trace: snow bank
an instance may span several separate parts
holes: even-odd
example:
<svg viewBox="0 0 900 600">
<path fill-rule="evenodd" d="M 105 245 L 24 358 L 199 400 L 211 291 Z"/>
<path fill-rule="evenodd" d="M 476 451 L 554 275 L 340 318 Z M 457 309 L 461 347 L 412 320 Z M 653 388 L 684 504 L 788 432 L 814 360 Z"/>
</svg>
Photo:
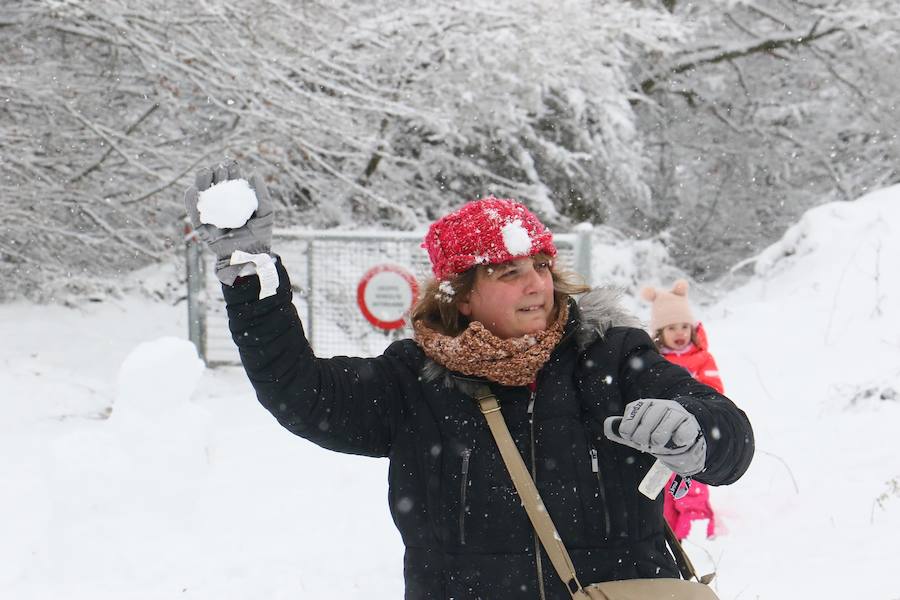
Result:
<svg viewBox="0 0 900 600">
<path fill-rule="evenodd" d="M 46 462 L 52 515 L 48 529 L 47 567 L 63 581 L 103 581 L 102 573 L 115 572 L 124 580 L 148 583 L 161 576 L 168 561 L 165 553 L 149 565 L 145 553 L 131 547 L 153 545 L 152 540 L 165 530 L 169 544 L 174 525 L 187 517 L 186 507 L 207 474 L 211 458 L 209 412 L 190 400 L 205 369 L 193 346 L 185 340 L 168 337 L 138 345 L 124 360 L 117 378 L 117 390 L 110 419 L 93 422 L 59 436 L 48 447 Z M 128 540 L 125 544 L 120 536 L 127 532 Z"/>
<path fill-rule="evenodd" d="M 781 239 L 759 255 L 754 278 L 709 309 L 707 321 L 711 349 L 718 361 L 727 392 L 747 411 L 756 429 L 758 453 L 746 477 L 732 487 L 713 489 L 713 501 L 730 534 L 713 542 L 691 538 L 709 554 L 706 567 L 719 563 L 721 597 L 887 598 L 888 589 L 898 589 L 886 576 L 896 566 L 896 532 L 900 530 L 900 497 L 895 488 L 900 479 L 900 437 L 896 433 L 900 410 L 900 186 L 871 194 L 854 203 L 832 203 L 810 210 Z M 826 578 L 797 577 L 798 572 L 831 574 Z M 847 570 L 833 568 L 847 562 Z"/>
</svg>

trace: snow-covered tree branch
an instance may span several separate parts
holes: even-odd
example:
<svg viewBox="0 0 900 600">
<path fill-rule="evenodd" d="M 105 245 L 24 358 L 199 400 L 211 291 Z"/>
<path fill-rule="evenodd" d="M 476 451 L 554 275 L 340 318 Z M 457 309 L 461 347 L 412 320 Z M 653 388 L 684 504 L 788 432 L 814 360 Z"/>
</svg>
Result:
<svg viewBox="0 0 900 600">
<path fill-rule="evenodd" d="M 0 154 L 7 191 L 0 200 L 4 216 L 0 248 L 0 276 L 23 284 L 5 287 L 0 297 L 53 295 L 60 286 L 89 287 L 109 275 L 167 255 L 182 242 L 181 192 L 197 167 L 231 156 L 266 176 L 283 224 L 416 228 L 466 199 L 489 193 L 519 197 L 554 225 L 587 219 L 621 228 L 633 235 L 669 235 L 694 271 L 720 271 L 777 231 L 782 220 L 828 194 L 850 197 L 866 187 L 896 180 L 895 82 L 898 8 L 886 0 L 861 0 L 850 5 L 770 0 L 712 2 L 492 0 L 464 4 L 381 1 L 363 3 L 209 0 L 186 4 L 171 0 L 21 0 L 0 10 Z"/>
<path fill-rule="evenodd" d="M 657 154 L 653 209 L 636 215 L 635 223 L 646 230 L 666 233 L 675 253 L 696 276 L 714 275 L 770 242 L 785 226 L 813 204 L 834 199 L 851 200 L 864 192 L 899 180 L 896 115 L 900 87 L 892 74 L 898 67 L 900 7 L 885 0 L 871 0 L 848 3 L 771 0 L 722 1 L 702 4 L 677 3 L 673 15 L 697 24 L 691 43 L 655 65 L 648 63 L 639 82 L 649 101 L 639 107 L 639 121 L 650 148 Z"/>
</svg>

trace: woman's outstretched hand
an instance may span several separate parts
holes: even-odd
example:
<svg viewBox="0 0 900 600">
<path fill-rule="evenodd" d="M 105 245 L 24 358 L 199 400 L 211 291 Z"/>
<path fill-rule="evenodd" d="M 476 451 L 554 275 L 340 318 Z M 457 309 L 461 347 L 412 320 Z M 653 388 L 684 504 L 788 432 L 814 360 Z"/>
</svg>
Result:
<svg viewBox="0 0 900 600">
<path fill-rule="evenodd" d="M 604 422 L 604 433 L 608 439 L 656 456 L 662 462 L 673 471 L 683 476 L 690 476 L 702 471 L 705 465 L 707 443 L 696 418 L 677 401 L 665 399 L 643 399 L 627 404 L 623 416 L 608 417 Z"/>
<path fill-rule="evenodd" d="M 231 286 L 247 262 L 236 257 L 232 261 L 232 255 L 237 251 L 253 255 L 266 254 L 270 252 L 272 234 L 273 214 L 271 199 L 262 178 L 254 173 L 249 179 L 250 187 L 254 190 L 258 203 L 257 209 L 243 226 L 235 228 L 220 228 L 208 223 L 202 223 L 198 206 L 200 193 L 217 184 L 230 180 L 241 179 L 239 167 L 235 160 L 209 168 L 203 168 L 196 173 L 195 184 L 185 190 L 184 200 L 186 211 L 191 223 L 199 238 L 204 241 L 216 256 L 216 275 L 222 283 Z"/>
</svg>

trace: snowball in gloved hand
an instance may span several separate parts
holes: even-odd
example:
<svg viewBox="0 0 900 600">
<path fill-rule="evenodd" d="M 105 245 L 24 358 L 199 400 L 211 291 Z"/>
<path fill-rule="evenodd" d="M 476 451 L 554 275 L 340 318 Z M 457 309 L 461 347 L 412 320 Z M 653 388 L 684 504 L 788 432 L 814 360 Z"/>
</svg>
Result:
<svg viewBox="0 0 900 600">
<path fill-rule="evenodd" d="M 197 205 L 201 223 L 209 224 L 221 229 L 232 229 L 242 227 L 258 208 L 258 200 L 255 192 L 246 179 L 230 179 L 214 185 L 199 193 Z"/>
</svg>

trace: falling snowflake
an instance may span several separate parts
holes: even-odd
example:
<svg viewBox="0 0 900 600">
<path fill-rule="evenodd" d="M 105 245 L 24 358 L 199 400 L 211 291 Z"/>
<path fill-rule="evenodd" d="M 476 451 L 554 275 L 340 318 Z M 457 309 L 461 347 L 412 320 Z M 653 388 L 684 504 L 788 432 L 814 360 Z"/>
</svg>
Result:
<svg viewBox="0 0 900 600">
<path fill-rule="evenodd" d="M 403 497 L 398 500 L 396 504 L 396 508 L 399 513 L 407 513 L 411 511 L 414 505 L 414 503 L 412 499 L 408 497 Z"/>
</svg>

